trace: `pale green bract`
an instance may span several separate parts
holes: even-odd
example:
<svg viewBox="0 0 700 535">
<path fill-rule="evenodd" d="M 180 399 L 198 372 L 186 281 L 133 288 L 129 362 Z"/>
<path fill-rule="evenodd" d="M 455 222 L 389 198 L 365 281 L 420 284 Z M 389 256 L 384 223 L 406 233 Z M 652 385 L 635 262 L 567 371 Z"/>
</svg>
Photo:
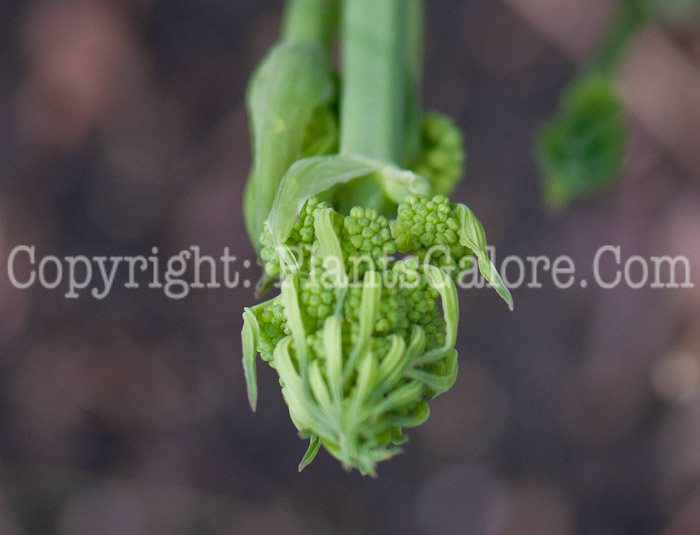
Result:
<svg viewBox="0 0 700 535">
<path fill-rule="evenodd" d="M 246 95 L 246 103 L 250 120 L 253 160 L 253 165 L 246 186 L 244 208 L 245 223 L 252 242 L 258 248 L 258 239 L 271 208 L 275 193 L 283 175 L 299 157 L 333 152 L 337 144 L 336 114 L 331 111 L 336 91 L 329 61 L 325 50 L 315 42 L 285 38 L 273 47 L 252 76 Z"/>
<path fill-rule="evenodd" d="M 343 154 L 302 159 L 294 164 L 285 175 L 276 193 L 267 221 L 268 226 L 277 247 L 282 246 L 289 235 L 291 225 L 298 215 L 307 199 L 329 191 L 334 187 L 347 184 L 356 179 L 370 175 L 375 175 L 382 185 L 387 198 L 398 204 L 408 192 L 427 194 L 431 191 L 429 183 L 421 176 L 385 163 L 365 158 Z"/>
</svg>

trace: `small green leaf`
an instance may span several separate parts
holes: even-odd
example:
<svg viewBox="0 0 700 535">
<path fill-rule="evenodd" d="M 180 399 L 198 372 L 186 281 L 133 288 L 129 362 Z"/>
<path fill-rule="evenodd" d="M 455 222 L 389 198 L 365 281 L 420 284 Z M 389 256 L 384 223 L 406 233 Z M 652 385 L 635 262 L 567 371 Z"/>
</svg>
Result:
<svg viewBox="0 0 700 535">
<path fill-rule="evenodd" d="M 314 222 L 314 229 L 319 245 L 319 252 L 324 261 L 324 265 L 328 267 L 326 271 L 327 275 L 331 277 L 335 288 L 340 289 L 347 287 L 348 279 L 344 266 L 344 261 L 342 249 L 338 236 L 333 227 L 333 216 L 335 212 L 331 207 L 320 211 L 316 216 Z"/>
<path fill-rule="evenodd" d="M 278 249 L 283 249 L 282 245 L 288 236 L 294 221 L 308 199 L 328 192 L 339 186 L 344 186 L 357 179 L 371 175 L 373 195 L 383 195 L 389 202 L 398 203 L 409 193 L 424 194 L 429 191 L 430 186 L 426 179 L 410 171 L 403 170 L 383 162 L 348 154 L 335 155 L 306 158 L 295 162 L 283 176 L 276 194 L 267 220 L 267 224 Z M 374 203 L 358 203 L 362 206 L 372 206 Z M 376 188 L 376 180 L 381 187 Z"/>
<path fill-rule="evenodd" d="M 310 440 L 309 446 L 303 458 L 298 467 L 298 471 L 300 472 L 313 461 L 317 454 L 320 448 L 321 443 L 320 439 L 317 435 L 313 435 Z"/>
<path fill-rule="evenodd" d="M 416 427 L 423 424 L 427 420 L 430 415 L 430 409 L 429 405 L 425 402 L 419 402 L 413 414 L 408 416 L 405 416 L 400 419 L 400 423 L 401 427 Z M 396 442 L 394 443 L 398 444 L 401 442 Z M 403 439 L 407 441 L 407 438 Z"/>
<path fill-rule="evenodd" d="M 284 279 L 281 288 L 281 301 L 284 307 L 285 313 L 287 320 L 287 324 L 291 332 L 302 378 L 306 381 L 307 371 L 307 349 L 306 334 L 300 309 L 298 300 L 297 281 L 297 277 L 293 275 Z"/>
<path fill-rule="evenodd" d="M 513 309 L 513 300 L 509 290 L 505 285 L 496 268 L 490 258 L 488 253 L 485 232 L 482 225 L 473 212 L 466 206 L 462 204 L 458 204 L 456 209 L 460 224 L 460 228 L 458 234 L 462 245 L 472 250 L 477 257 L 479 270 L 484 279 L 492 285 L 496 291 L 506 302 L 511 310 Z"/>
<path fill-rule="evenodd" d="M 376 371 L 377 363 L 371 351 L 366 351 L 361 357 L 357 367 L 358 372 L 354 390 L 351 395 L 350 407 L 349 414 L 356 415 L 360 413 L 360 409 L 364 404 L 366 400 L 372 393 L 376 378 Z"/>
<path fill-rule="evenodd" d="M 415 359 L 418 355 L 422 354 L 425 348 L 427 341 L 425 330 L 421 327 L 417 325 L 414 325 L 408 347 L 406 350 L 407 358 L 411 360 Z"/>
<path fill-rule="evenodd" d="M 441 359 L 452 350 L 455 346 L 459 321 L 459 302 L 455 284 L 450 275 L 438 267 L 430 265 L 425 265 L 426 272 L 426 276 L 430 284 L 440 293 L 445 323 L 445 340 L 443 346 L 431 350 L 426 353 L 415 361 L 415 365 L 418 366 Z"/>
<path fill-rule="evenodd" d="M 414 325 L 408 348 L 400 337 L 396 336 L 392 337 L 392 344 L 388 353 L 382 360 L 380 367 L 378 376 L 380 383 L 376 388 L 372 395 L 372 400 L 381 396 L 387 391 L 395 387 L 403 377 L 411 365 L 415 365 L 415 360 L 417 356 L 423 352 L 426 344 L 426 337 L 424 329 L 418 325 Z"/>
<path fill-rule="evenodd" d="M 338 421 L 339 419 L 334 409 L 334 405 L 331 399 L 331 395 L 324 377 L 318 360 L 313 360 L 310 365 L 309 380 L 311 391 L 318 407 L 324 412 L 329 421 Z"/>
<path fill-rule="evenodd" d="M 282 391 L 285 401 L 289 408 L 290 416 L 298 429 L 312 429 L 324 438 L 329 438 L 333 436 L 327 429 L 325 416 L 316 404 L 311 401 L 308 389 L 301 376 L 295 367 L 290 352 L 292 337 L 288 336 L 280 341 L 274 350 L 273 363 L 283 385 Z"/>
<path fill-rule="evenodd" d="M 345 364 L 343 375 L 345 383 L 350 379 L 353 370 L 360 356 L 365 350 L 375 327 L 375 322 L 380 309 L 382 290 L 381 275 L 373 270 L 365 272 L 363 279 L 359 318 L 359 326 L 357 340 Z"/>
<path fill-rule="evenodd" d="M 258 321 L 251 309 L 246 307 L 243 314 L 242 347 L 243 358 L 242 360 L 249 401 L 252 410 L 255 411 L 257 402 L 257 386 L 256 365 L 257 347 L 260 330 Z"/>
<path fill-rule="evenodd" d="M 395 166 L 388 165 L 384 165 L 379 171 L 384 191 L 387 197 L 396 204 L 400 203 L 406 196 L 411 193 L 423 195 L 429 195 L 431 191 L 431 186 L 427 179 L 409 170 L 401 169 Z"/>
<path fill-rule="evenodd" d="M 342 349 L 342 319 L 334 315 L 330 315 L 324 322 L 323 337 L 323 346 L 326 353 L 326 369 L 328 377 L 328 382 L 334 402 L 338 405 L 342 404 L 343 389 L 342 372 L 342 362 L 343 358 Z"/>
<path fill-rule="evenodd" d="M 610 185 L 619 174 L 624 155 L 627 135 L 622 112 L 622 102 L 609 79 L 592 75 L 577 82 L 566 93 L 558 114 L 541 132 L 538 145 L 538 158 L 542 176 L 545 200 L 553 208 L 561 208 L 574 199 L 594 194 Z"/>
<path fill-rule="evenodd" d="M 409 371 L 407 375 L 413 379 L 417 380 L 433 391 L 433 397 L 434 397 L 449 390 L 453 386 L 456 379 L 458 366 L 457 351 L 453 349 L 446 354 L 443 370 L 439 373 L 435 373 L 420 369 L 414 369 Z"/>
<path fill-rule="evenodd" d="M 386 413 L 404 406 L 422 401 L 422 394 L 424 387 L 421 381 L 413 380 L 394 390 L 380 402 L 371 408 L 374 417 L 378 417 Z"/>
<path fill-rule="evenodd" d="M 267 219 L 267 223 L 276 246 L 280 249 L 288 236 L 294 221 L 305 203 L 310 197 L 318 195 L 338 185 L 369 174 L 375 171 L 378 166 L 374 163 L 357 159 L 347 155 L 309 157 L 295 162 L 284 175 L 279 185 Z"/>
<path fill-rule="evenodd" d="M 397 335 L 392 335 L 390 348 L 386 355 L 382 358 L 378 371 L 377 378 L 379 384 L 375 390 L 375 396 L 380 395 L 394 386 L 395 383 L 400 379 L 408 364 L 406 357 L 406 345 L 403 339 Z"/>
</svg>

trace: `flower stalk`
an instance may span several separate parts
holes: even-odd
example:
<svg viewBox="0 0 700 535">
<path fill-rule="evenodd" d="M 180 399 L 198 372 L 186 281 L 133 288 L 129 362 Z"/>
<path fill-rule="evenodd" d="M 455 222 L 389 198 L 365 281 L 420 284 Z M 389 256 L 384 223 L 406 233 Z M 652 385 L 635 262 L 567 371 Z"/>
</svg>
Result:
<svg viewBox="0 0 700 535">
<path fill-rule="evenodd" d="M 403 143 L 406 85 L 407 30 L 408 12 L 406 0 L 346 0 L 343 4 L 342 35 L 343 39 L 342 56 L 343 89 L 341 99 L 341 130 L 340 143 L 341 151 L 400 165 L 403 159 Z"/>
</svg>

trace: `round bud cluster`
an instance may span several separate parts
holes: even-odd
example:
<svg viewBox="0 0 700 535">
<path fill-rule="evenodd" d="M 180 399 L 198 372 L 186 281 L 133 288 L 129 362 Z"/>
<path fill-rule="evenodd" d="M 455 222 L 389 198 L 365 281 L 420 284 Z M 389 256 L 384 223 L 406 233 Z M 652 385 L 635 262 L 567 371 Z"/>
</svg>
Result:
<svg viewBox="0 0 700 535">
<path fill-rule="evenodd" d="M 438 195 L 432 198 L 413 194 L 407 196 L 398 206 L 398 218 L 391 224 L 391 229 L 397 248 L 401 252 L 412 252 L 420 261 L 441 267 L 456 277 L 458 269 L 465 268 L 463 258 L 471 256 L 472 251 L 460 243 L 459 235 L 460 223 L 455 212 L 456 205 L 450 203 L 448 198 L 442 195 Z"/>
<path fill-rule="evenodd" d="M 428 112 L 423 117 L 421 123 L 421 152 L 417 161 L 410 167 L 418 174 L 423 176 L 429 180 L 435 193 L 448 195 L 452 192 L 463 175 L 465 160 L 462 135 L 458 127 L 452 119 L 442 114 L 435 112 Z"/>
<path fill-rule="evenodd" d="M 368 268 L 379 270 L 385 270 L 390 258 L 397 250 L 392 238 L 388 219 L 371 208 L 353 207 L 348 215 L 344 217 L 340 238 L 347 271 L 352 280 L 360 280 Z"/>
<path fill-rule="evenodd" d="M 278 298 L 266 302 L 266 306 L 253 308 L 253 310 L 260 327 L 260 337 L 258 343 L 258 350 L 261 354 L 262 359 L 267 361 L 271 360 L 272 354 L 278 342 L 283 338 L 289 334 L 286 322 L 285 311 Z"/>
</svg>

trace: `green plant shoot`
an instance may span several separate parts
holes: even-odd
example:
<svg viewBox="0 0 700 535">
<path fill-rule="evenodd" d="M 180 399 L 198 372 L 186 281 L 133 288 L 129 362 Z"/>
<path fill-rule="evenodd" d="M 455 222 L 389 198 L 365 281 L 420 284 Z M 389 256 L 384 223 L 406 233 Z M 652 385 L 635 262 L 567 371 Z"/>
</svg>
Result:
<svg viewBox="0 0 700 535">
<path fill-rule="evenodd" d="M 459 309 L 455 278 L 475 260 L 482 275 L 512 309 L 512 298 L 488 256 L 484 229 L 472 211 L 463 204 L 453 203 L 444 195 L 453 190 L 462 174 L 464 162 L 461 133 L 450 119 L 433 112 L 421 117 L 418 104 L 421 52 L 422 7 L 419 0 L 347 0 L 334 7 L 329 0 L 298 0 L 288 5 L 284 31 L 291 34 L 272 50 L 254 76 L 249 89 L 249 108 L 254 141 L 253 169 L 244 201 L 249 230 L 264 266 L 263 290 L 274 280 L 280 280 L 280 294 L 245 310 L 242 336 L 244 369 L 251 408 L 257 405 L 256 355 L 276 369 L 292 422 L 310 445 L 298 468 L 307 467 L 322 447 L 349 469 L 376 476 L 376 464 L 400 452 L 399 446 L 407 440 L 404 430 L 421 424 L 430 415 L 428 401 L 452 387 L 458 370 L 456 349 Z M 328 56 L 338 18 L 304 11 L 318 8 L 339 15 L 342 44 L 339 108 Z M 299 57 L 294 65 L 274 59 L 276 54 Z"/>
</svg>

